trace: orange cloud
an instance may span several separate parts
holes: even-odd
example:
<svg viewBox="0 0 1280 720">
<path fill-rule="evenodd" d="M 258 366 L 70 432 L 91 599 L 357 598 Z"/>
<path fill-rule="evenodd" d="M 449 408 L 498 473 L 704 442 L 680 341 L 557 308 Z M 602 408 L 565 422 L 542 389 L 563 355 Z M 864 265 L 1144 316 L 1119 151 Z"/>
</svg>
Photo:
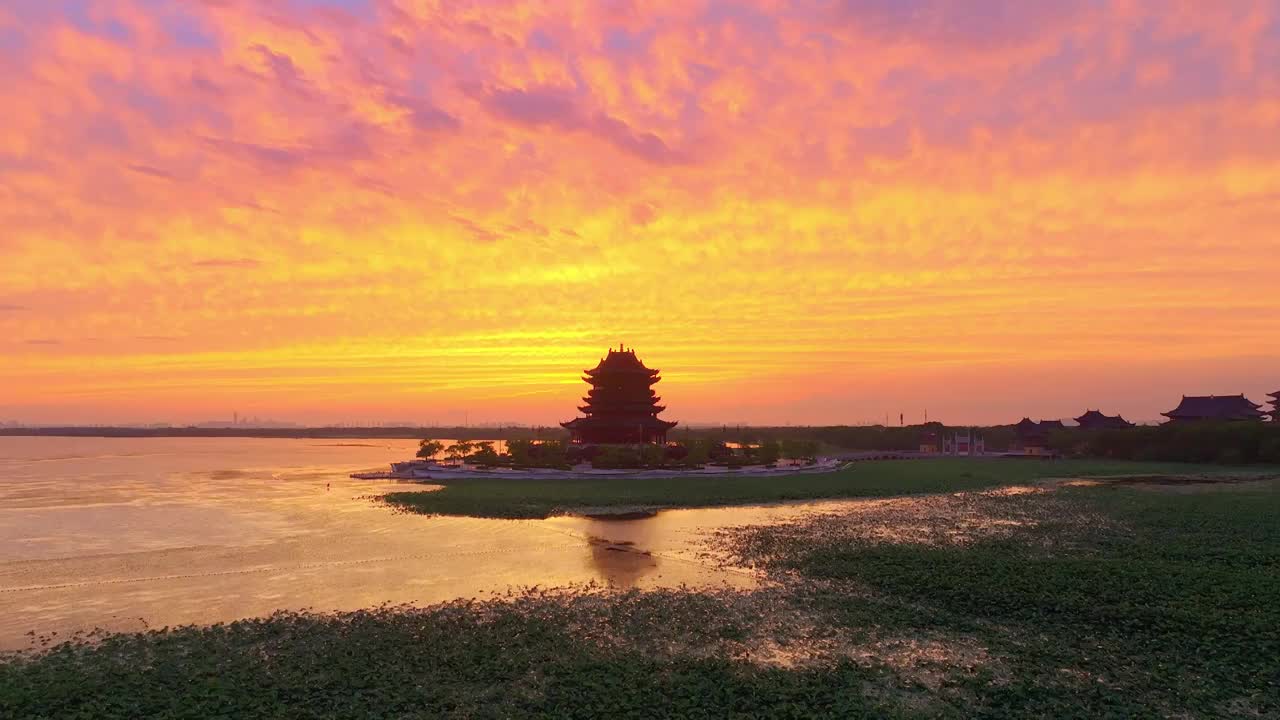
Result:
<svg viewBox="0 0 1280 720">
<path fill-rule="evenodd" d="M 316 420 L 379 416 L 443 421 L 449 409 L 470 408 L 470 418 L 552 422 L 573 407 L 579 368 L 622 339 L 664 370 L 671 416 L 697 420 L 857 422 L 916 408 L 960 422 L 1074 414 L 1083 401 L 1149 419 L 1181 392 L 1275 391 L 1280 303 L 1264 289 L 1280 270 L 1280 10 L 1273 2 L 1036 4 L 942 0 L 453 3 L 332 0 L 179 4 L 98 1 L 69 6 L 25 4 L 0 10 L 0 60 L 8 69 L 0 130 L 0 415 L 34 420 L 187 419 L 239 410 Z"/>
</svg>

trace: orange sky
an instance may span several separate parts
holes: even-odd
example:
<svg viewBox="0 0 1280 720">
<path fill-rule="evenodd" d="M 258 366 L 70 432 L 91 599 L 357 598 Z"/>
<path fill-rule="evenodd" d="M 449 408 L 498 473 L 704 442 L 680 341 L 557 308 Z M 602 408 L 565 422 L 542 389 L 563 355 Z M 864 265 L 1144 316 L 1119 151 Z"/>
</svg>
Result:
<svg viewBox="0 0 1280 720">
<path fill-rule="evenodd" d="M 1280 379 L 1280 0 L 1027 2 L 1016 0 L 654 0 L 511 2 L 363 0 L 16 2 L 0 4 L 0 420 L 35 422 L 184 421 L 252 414 L 310 422 L 374 420 L 554 422 L 572 417 L 582 370 L 621 340 L 662 371 L 667 417 L 689 421 L 830 423 L 906 418 L 978 423 L 1073 415 L 1090 406 L 1148 421 L 1184 394 L 1246 393 L 1260 403 Z"/>
</svg>

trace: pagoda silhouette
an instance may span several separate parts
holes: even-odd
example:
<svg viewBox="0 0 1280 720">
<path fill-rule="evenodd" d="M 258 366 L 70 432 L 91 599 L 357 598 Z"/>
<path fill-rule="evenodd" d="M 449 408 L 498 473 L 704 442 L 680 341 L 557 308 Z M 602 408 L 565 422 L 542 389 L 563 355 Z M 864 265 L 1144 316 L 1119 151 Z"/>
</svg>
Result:
<svg viewBox="0 0 1280 720">
<path fill-rule="evenodd" d="M 583 380 L 592 385 L 578 410 L 585 415 L 560 424 L 570 431 L 573 444 L 666 443 L 667 432 L 678 422 L 661 420 L 656 416 L 666 409 L 657 403 L 661 400 L 650 387 L 660 381 L 659 370 L 647 368 L 636 356 L 634 349 L 627 350 L 620 344 L 618 350 L 609 349 L 608 353 L 595 368 L 586 370 Z"/>
</svg>

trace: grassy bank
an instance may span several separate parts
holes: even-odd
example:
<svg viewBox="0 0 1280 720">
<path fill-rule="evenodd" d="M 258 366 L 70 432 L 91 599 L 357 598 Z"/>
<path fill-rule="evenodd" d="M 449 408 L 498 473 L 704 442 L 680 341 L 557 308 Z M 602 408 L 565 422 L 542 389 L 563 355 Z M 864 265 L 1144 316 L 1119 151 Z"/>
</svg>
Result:
<svg viewBox="0 0 1280 720">
<path fill-rule="evenodd" d="M 399 508 L 416 513 L 497 518 L 545 518 L 553 515 L 616 509 L 707 507 L 819 499 L 848 498 L 962 491 L 1025 483 L 1049 477 L 1080 477 L 1135 474 L 1198 474 L 1234 472 L 1228 467 L 1118 461 L 993 459 L 926 459 L 922 460 L 862 462 L 835 473 L 764 477 L 697 477 L 638 479 L 632 478 L 584 478 L 564 480 L 496 479 L 471 479 L 455 481 L 439 490 L 391 493 L 384 500 Z"/>
<path fill-rule="evenodd" d="M 836 516 L 817 516 L 786 525 L 732 529 L 714 540 L 726 551 L 777 576 L 779 584 L 753 592 L 525 593 L 504 601 L 455 603 L 423 609 L 386 608 L 341 615 L 285 614 L 227 625 L 112 636 L 0 662 L 0 717 L 47 718 L 674 717 L 1276 717 L 1280 705 L 1280 484 L 1273 482 L 1202 487 L 1109 485 L 1012 494 L 997 492 L 903 498 Z"/>
</svg>

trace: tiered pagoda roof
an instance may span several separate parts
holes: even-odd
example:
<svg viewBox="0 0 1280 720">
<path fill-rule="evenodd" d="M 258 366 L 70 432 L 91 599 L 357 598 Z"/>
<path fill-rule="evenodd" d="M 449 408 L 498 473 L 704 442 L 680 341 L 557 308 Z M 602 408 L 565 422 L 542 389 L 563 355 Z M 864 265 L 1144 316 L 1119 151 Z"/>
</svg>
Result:
<svg viewBox="0 0 1280 720">
<path fill-rule="evenodd" d="M 1268 394 L 1271 399 L 1270 404 L 1272 405 L 1271 416 L 1273 422 L 1280 422 L 1280 391 Z"/>
<path fill-rule="evenodd" d="M 1086 410 L 1084 414 L 1074 419 L 1082 429 L 1119 429 L 1131 427 L 1134 425 L 1127 421 L 1120 415 L 1112 416 L 1103 415 L 1099 410 Z"/>
<path fill-rule="evenodd" d="M 656 416 L 666 409 L 652 388 L 660 379 L 658 370 L 646 367 L 633 350 L 626 350 L 620 345 L 618 350 L 609 350 L 596 367 L 586 370 L 583 378 L 591 387 L 578 409 L 584 416 L 560 424 L 571 432 L 574 443 L 597 444 L 650 442 L 665 443 L 667 432 L 678 423 L 661 419 Z"/>
<path fill-rule="evenodd" d="M 1179 406 L 1173 410 L 1161 414 L 1175 422 L 1202 421 L 1224 421 L 1257 420 L 1262 418 L 1264 414 L 1260 411 L 1261 405 L 1249 401 L 1243 394 L 1226 396 L 1183 396 Z"/>
</svg>

